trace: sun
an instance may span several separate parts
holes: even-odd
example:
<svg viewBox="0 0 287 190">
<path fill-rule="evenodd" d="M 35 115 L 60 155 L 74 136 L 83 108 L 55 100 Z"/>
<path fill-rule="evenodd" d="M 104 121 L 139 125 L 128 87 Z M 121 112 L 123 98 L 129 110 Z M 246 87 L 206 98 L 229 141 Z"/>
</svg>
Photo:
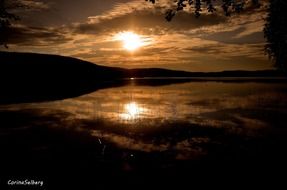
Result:
<svg viewBox="0 0 287 190">
<path fill-rule="evenodd" d="M 122 41 L 123 43 L 123 48 L 129 51 L 134 51 L 143 46 L 144 44 L 143 40 L 141 38 L 139 35 L 133 32 L 121 32 L 117 34 L 116 39 Z"/>
</svg>

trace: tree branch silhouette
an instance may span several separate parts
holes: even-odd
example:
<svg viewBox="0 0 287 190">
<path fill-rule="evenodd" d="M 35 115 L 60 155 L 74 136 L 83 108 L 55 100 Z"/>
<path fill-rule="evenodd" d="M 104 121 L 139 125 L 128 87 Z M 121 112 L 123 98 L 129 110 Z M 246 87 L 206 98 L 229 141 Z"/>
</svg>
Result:
<svg viewBox="0 0 287 190">
<path fill-rule="evenodd" d="M 246 0 L 176 0 L 175 2 L 174 0 L 175 7 L 174 9 L 170 9 L 166 11 L 166 17 L 165 17 L 167 21 L 171 21 L 178 12 L 184 10 L 185 8 L 189 8 L 194 10 L 195 17 L 200 17 L 201 13 L 206 8 L 207 12 L 212 13 L 216 11 L 216 6 L 220 6 L 221 8 L 224 12 L 226 16 L 230 16 L 232 12 L 234 12 L 238 13 L 243 11 L 245 6 L 250 1 Z M 255 7 L 259 7 L 260 5 L 259 0 L 251 0 L 251 4 Z M 144 0 L 155 4 L 156 2 L 160 3 L 158 0 Z M 172 3 L 173 0 L 171 0 Z"/>
<path fill-rule="evenodd" d="M 268 9 L 268 15 L 267 17 L 265 26 L 264 31 L 265 38 L 267 39 L 267 43 L 265 47 L 265 50 L 269 57 L 274 63 L 276 67 L 286 72 L 287 72 L 287 2 L 283 0 L 272 0 Z"/>
<path fill-rule="evenodd" d="M 271 0 L 269 3 L 268 13 L 265 26 L 264 27 L 264 34 L 266 41 L 265 52 L 274 63 L 274 65 L 276 68 L 287 72 L 287 4 L 286 0 Z M 215 9 L 220 6 L 226 16 L 229 16 L 233 13 L 239 13 L 243 11 L 249 1 L 253 7 L 256 8 L 260 7 L 260 0 L 175 0 L 175 9 L 167 9 L 165 19 L 170 22 L 175 17 L 178 12 L 188 8 L 193 9 L 195 17 L 199 18 L 203 10 L 207 10 L 207 12 L 212 13 L 217 10 Z M 160 1 L 154 0 L 145 0 L 154 4 Z"/>
<path fill-rule="evenodd" d="M 0 45 L 4 45 L 4 47 L 8 48 L 7 43 L 7 38 L 11 24 L 14 21 L 16 21 L 20 19 L 17 15 L 14 14 L 9 12 L 9 8 L 10 9 L 14 7 L 14 4 L 11 8 L 11 4 L 9 5 L 7 0 L 0 0 Z"/>
</svg>

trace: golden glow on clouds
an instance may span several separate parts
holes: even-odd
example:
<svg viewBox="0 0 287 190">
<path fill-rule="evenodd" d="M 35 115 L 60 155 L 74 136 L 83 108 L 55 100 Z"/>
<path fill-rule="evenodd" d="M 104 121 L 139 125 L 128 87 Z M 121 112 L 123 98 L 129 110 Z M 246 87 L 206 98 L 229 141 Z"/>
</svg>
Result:
<svg viewBox="0 0 287 190">
<path fill-rule="evenodd" d="M 122 32 L 118 33 L 115 37 L 115 41 L 116 40 L 122 41 L 123 45 L 123 48 L 129 51 L 133 51 L 136 50 L 141 47 L 145 45 L 144 41 L 141 36 L 133 32 L 128 31 L 126 32 Z"/>
<path fill-rule="evenodd" d="M 128 2 L 120 3 L 113 1 L 105 1 L 110 8 L 102 11 L 89 13 L 83 17 L 88 16 L 86 21 L 82 21 L 83 13 L 77 16 L 82 19 L 71 21 L 73 23 L 66 23 L 61 27 L 58 26 L 58 17 L 55 27 L 52 24 L 53 19 L 43 13 L 48 20 L 51 19 L 51 27 L 32 27 L 23 19 L 16 28 L 14 37 L 8 44 L 12 51 L 27 51 L 43 53 L 66 55 L 82 59 L 93 62 L 97 64 L 115 67 L 134 68 L 145 68 L 154 67 L 178 70 L 195 71 L 252 70 L 272 69 L 272 64 L 263 53 L 265 42 L 262 31 L 264 24 L 265 7 L 264 2 L 268 0 L 262 0 L 263 6 L 250 14 L 237 14 L 231 17 L 221 16 L 221 13 L 215 15 L 211 15 L 203 12 L 200 19 L 195 18 L 193 14 L 190 10 L 184 11 L 177 15 L 173 22 L 166 22 L 163 13 L 172 1 L 168 0 L 161 0 L 161 3 L 156 6 L 150 3 L 146 3 L 141 0 L 134 0 Z M 29 12 L 31 23 L 41 23 L 41 17 L 37 17 L 38 12 L 34 12 L 32 18 Z M 63 16 L 68 17 L 69 11 L 62 11 Z M 74 4 L 67 4 L 68 8 Z M 81 10 L 81 7 L 74 7 Z"/>
</svg>

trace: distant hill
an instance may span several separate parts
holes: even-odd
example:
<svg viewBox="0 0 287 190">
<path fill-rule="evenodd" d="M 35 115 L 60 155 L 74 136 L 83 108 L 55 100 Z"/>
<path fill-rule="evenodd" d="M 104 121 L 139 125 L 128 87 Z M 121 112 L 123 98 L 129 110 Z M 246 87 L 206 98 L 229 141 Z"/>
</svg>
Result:
<svg viewBox="0 0 287 190">
<path fill-rule="evenodd" d="M 193 72 L 177 71 L 164 69 L 156 68 L 150 68 L 146 69 L 130 69 L 130 72 L 128 73 L 130 77 L 177 77 L 181 78 L 186 77 L 201 77 L 199 78 L 207 77 L 211 78 L 212 77 L 283 77 L 285 76 L 283 72 L 280 72 L 276 70 L 269 70 L 249 71 L 244 71 L 238 70 L 232 71 L 212 72 Z"/>
<path fill-rule="evenodd" d="M 0 99 L 0 103 L 29 102 L 48 100 L 60 99 L 78 96 L 98 89 L 120 85 L 120 83 L 114 81 L 115 79 L 123 77 L 125 70 L 118 68 L 112 68 L 96 65 L 88 62 L 73 58 L 61 56 L 29 53 L 16 53 L 0 52 L 0 82 L 1 88 Z"/>
<path fill-rule="evenodd" d="M 4 52 L 0 52 L 0 64 L 1 74 L 8 75 L 22 76 L 26 78 L 36 77 L 45 78 L 52 80 L 58 77 L 62 80 L 68 79 L 83 80 L 81 79 L 103 80 L 119 78 L 127 78 L 136 77 L 140 78 L 145 77 L 269 77 L 284 76 L 284 74 L 274 70 L 248 71 L 239 71 L 205 72 L 194 72 L 178 71 L 158 68 L 130 69 L 126 69 L 115 67 L 100 66 L 93 63 L 70 57 L 55 55 L 28 53 Z"/>
<path fill-rule="evenodd" d="M 83 94 L 99 89 L 104 88 L 124 85 L 128 81 L 120 80 L 124 78 L 165 77 L 243 77 L 270 77 L 283 76 L 283 74 L 274 70 L 260 71 L 229 71 L 209 73 L 177 71 L 156 68 L 138 69 L 127 69 L 112 67 L 101 66 L 96 64 L 74 58 L 55 55 L 28 53 L 0 52 L 0 82 L 1 88 L 0 103 L 10 103 L 28 101 L 37 101 L 59 99 L 77 96 Z"/>
</svg>

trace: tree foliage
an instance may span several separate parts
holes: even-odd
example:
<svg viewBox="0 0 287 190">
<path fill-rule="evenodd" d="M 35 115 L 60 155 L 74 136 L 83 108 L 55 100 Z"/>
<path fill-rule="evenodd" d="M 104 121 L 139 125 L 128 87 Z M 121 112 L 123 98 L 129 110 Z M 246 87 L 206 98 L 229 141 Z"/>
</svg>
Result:
<svg viewBox="0 0 287 190">
<path fill-rule="evenodd" d="M 287 69 L 287 4 L 286 0 L 272 0 L 270 3 L 269 9 L 268 10 L 268 14 L 264 30 L 265 38 L 267 39 L 267 43 L 265 47 L 266 52 L 273 61 L 274 62 L 276 67 L 285 71 L 286 73 Z"/>
<path fill-rule="evenodd" d="M 0 45 L 4 45 L 7 49 L 7 44 L 6 40 L 7 40 L 6 38 L 9 32 L 9 27 L 11 26 L 11 22 L 18 20 L 19 20 L 19 17 L 14 14 L 9 12 L 10 7 L 8 1 L 6 0 L 0 0 Z"/>
<path fill-rule="evenodd" d="M 245 5 L 250 1 L 247 0 L 174 0 L 176 9 L 170 9 L 166 11 L 166 17 L 165 17 L 167 21 L 171 21 L 176 14 L 177 12 L 181 11 L 185 8 L 193 8 L 194 10 L 195 17 L 200 17 L 202 11 L 205 9 L 209 12 L 212 13 L 217 10 L 216 9 L 216 5 L 222 6 L 221 7 L 224 12 L 226 16 L 230 16 L 232 12 L 236 12 L 238 13 L 244 10 Z M 260 6 L 259 1 L 260 0 L 251 0 L 252 5 L 257 7 Z M 155 4 L 157 0 L 145 0 Z"/>
<path fill-rule="evenodd" d="M 266 43 L 265 50 L 271 60 L 275 63 L 275 67 L 284 71 L 287 72 L 287 0 L 270 0 L 269 4 L 268 13 L 264 30 L 264 34 L 267 41 Z M 200 17 L 201 13 L 204 9 L 208 12 L 214 12 L 219 7 L 221 8 L 226 16 L 230 16 L 233 11 L 238 13 L 244 10 L 245 7 L 248 2 L 251 2 L 253 7 L 259 7 L 260 5 L 259 0 L 175 0 L 175 8 L 167 10 L 165 19 L 170 22 L 178 12 L 184 10 L 185 8 L 189 8 L 193 9 L 195 17 Z M 145 0 L 155 4 L 157 0 Z"/>
</svg>

